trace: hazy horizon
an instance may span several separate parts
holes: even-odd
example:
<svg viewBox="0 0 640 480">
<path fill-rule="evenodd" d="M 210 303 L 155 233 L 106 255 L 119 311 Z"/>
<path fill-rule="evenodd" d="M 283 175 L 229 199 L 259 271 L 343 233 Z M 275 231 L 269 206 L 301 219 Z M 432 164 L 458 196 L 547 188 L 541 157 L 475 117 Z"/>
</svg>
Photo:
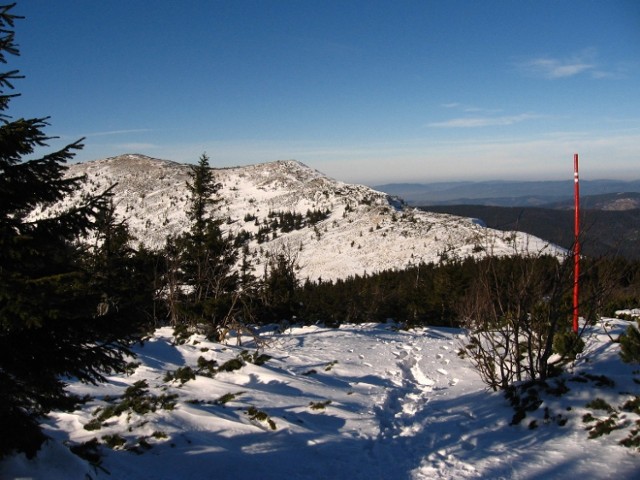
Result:
<svg viewBox="0 0 640 480">
<path fill-rule="evenodd" d="M 378 182 L 369 182 L 347 181 L 341 178 L 330 175 L 323 171 L 307 163 L 294 159 L 279 159 L 262 162 L 245 163 L 234 165 L 211 165 L 212 168 L 240 168 L 240 167 L 280 161 L 296 161 L 315 169 L 324 174 L 336 180 L 348 183 L 360 184 L 372 187 L 386 185 L 413 184 L 418 185 L 441 184 L 484 183 L 511 183 L 528 182 L 532 183 L 541 182 L 563 182 L 573 184 L 573 172 L 571 172 L 571 176 L 566 178 L 551 178 L 547 179 L 539 178 L 528 178 L 524 179 L 512 178 L 472 178 L 466 179 L 454 178 L 442 180 L 428 180 L 422 181 L 418 179 L 414 178 L 404 181 L 387 181 L 383 178 Z M 69 162 L 69 165 L 88 162 L 104 160 L 110 158 L 128 155 L 140 155 L 163 161 L 170 161 L 186 165 L 195 163 L 191 161 L 181 161 L 161 156 L 155 157 L 146 153 L 140 152 L 124 152 L 107 157 L 92 159 L 80 159 L 76 158 Z M 608 177 L 584 178 L 581 174 L 580 181 L 587 182 L 609 181 L 613 182 L 631 183 L 640 181 L 640 175 L 636 178 L 614 178 Z"/>
<path fill-rule="evenodd" d="M 213 166 L 242 165 L 294 158 L 336 179 L 352 183 L 508 179 L 560 180 L 573 177 L 573 153 L 580 153 L 582 178 L 640 178 L 640 13 L 640 3 L 630 0 L 605 2 L 563 1 L 410 1 L 398 3 L 370 0 L 312 2 L 229 0 L 179 3 L 167 1 L 93 2 L 30 0 L 17 4 L 14 12 L 27 18 L 16 21 L 16 37 L 22 56 L 7 60 L 27 78 L 15 82 L 17 94 L 8 111 L 14 118 L 51 116 L 48 134 L 61 137 L 52 146 L 87 137 L 78 160 L 100 159 L 131 151 L 182 162 L 194 162 L 206 151 Z"/>
</svg>

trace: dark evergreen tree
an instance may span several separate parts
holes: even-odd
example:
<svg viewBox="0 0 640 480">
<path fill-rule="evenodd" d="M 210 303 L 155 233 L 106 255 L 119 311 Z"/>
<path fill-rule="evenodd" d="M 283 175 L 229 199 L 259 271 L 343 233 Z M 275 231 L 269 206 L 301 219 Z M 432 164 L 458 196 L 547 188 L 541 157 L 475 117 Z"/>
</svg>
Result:
<svg viewBox="0 0 640 480">
<path fill-rule="evenodd" d="M 190 206 L 187 215 L 191 222 L 191 230 L 192 242 L 200 246 L 203 244 L 207 226 L 214 221 L 210 215 L 210 208 L 221 201 L 217 194 L 222 186 L 220 183 L 216 183 L 209 162 L 209 158 L 206 154 L 202 154 L 198 161 L 198 164 L 190 167 L 190 181 L 187 182 L 187 188 L 190 194 Z"/>
<path fill-rule="evenodd" d="M 93 251 L 86 255 L 87 269 L 91 273 L 88 287 L 100 295 L 99 313 L 103 315 L 110 313 L 117 313 L 117 319 L 113 320 L 111 335 L 127 335 L 137 330 L 142 334 L 155 320 L 154 301 L 159 292 L 155 282 L 158 275 L 157 266 L 161 263 L 158 254 L 150 251 L 141 246 L 137 250 L 132 247 L 133 240 L 126 221 L 116 217 L 115 208 L 111 202 L 96 216 L 96 243 Z"/>
<path fill-rule="evenodd" d="M 239 252 L 232 235 L 225 235 L 222 229 L 223 222 L 215 214 L 215 206 L 221 200 L 218 194 L 222 184 L 216 183 L 207 155 L 203 154 L 196 166 L 191 167 L 190 178 L 187 185 L 190 195 L 190 207 L 187 213 L 191 224 L 189 231 L 168 243 L 167 257 L 170 263 L 167 273 L 168 281 L 168 304 L 173 325 L 184 325 L 201 330 L 215 338 L 223 338 L 230 329 L 235 329 L 246 322 L 251 310 L 246 306 L 252 303 L 247 296 L 250 290 L 246 285 L 242 289 L 242 283 L 248 283 L 250 277 L 246 257 L 242 279 L 236 267 L 239 257 Z"/>
<path fill-rule="evenodd" d="M 265 276 L 263 284 L 263 307 L 261 316 L 263 321 L 273 321 L 290 320 L 297 315 L 298 308 L 298 304 L 296 300 L 296 290 L 298 286 L 298 280 L 296 275 L 297 261 L 297 256 L 290 249 L 284 248 L 269 258 L 265 271 Z"/>
<path fill-rule="evenodd" d="M 65 177 L 65 164 L 82 146 L 79 141 L 42 157 L 25 161 L 38 147 L 46 147 L 50 138 L 42 132 L 48 124 L 48 118 L 21 119 L 13 120 L 5 113 L 12 95 L 6 92 L 13 88 L 11 81 L 19 76 L 16 71 L 0 73 L 0 204 L 0 431 L 0 456 L 16 449 L 33 454 L 44 438 L 38 426 L 39 419 L 52 409 L 69 407 L 73 400 L 65 391 L 64 377 L 75 377 L 82 381 L 93 382 L 101 380 L 104 374 L 124 367 L 123 355 L 127 352 L 126 336 L 121 330 L 117 336 L 111 332 L 118 318 L 116 310 L 100 311 L 101 292 L 91 287 L 91 271 L 87 268 L 86 249 L 77 240 L 95 230 L 97 220 L 108 205 L 108 194 L 83 198 L 65 210 L 46 213 L 38 219 L 32 213 L 62 200 L 78 189 L 84 179 Z M 15 16 L 11 6 L 0 7 L 0 61 L 6 64 L 8 54 L 18 54 L 13 31 Z"/>
</svg>

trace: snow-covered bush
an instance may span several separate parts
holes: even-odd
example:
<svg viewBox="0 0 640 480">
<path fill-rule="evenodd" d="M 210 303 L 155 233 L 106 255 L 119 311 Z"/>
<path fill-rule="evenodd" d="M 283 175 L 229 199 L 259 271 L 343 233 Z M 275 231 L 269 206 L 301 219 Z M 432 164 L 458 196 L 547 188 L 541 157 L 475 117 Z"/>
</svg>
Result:
<svg viewBox="0 0 640 480">
<path fill-rule="evenodd" d="M 625 334 L 620 337 L 620 355 L 623 360 L 628 363 L 640 363 L 640 320 L 637 320 L 636 326 L 630 324 L 627 328 Z"/>
</svg>

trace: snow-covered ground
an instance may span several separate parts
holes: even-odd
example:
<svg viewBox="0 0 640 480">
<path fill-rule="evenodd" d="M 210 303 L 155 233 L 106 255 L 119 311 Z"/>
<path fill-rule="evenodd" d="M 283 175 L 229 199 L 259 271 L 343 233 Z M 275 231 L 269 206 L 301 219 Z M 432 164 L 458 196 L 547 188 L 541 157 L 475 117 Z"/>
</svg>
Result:
<svg viewBox="0 0 640 480">
<path fill-rule="evenodd" d="M 137 358 L 128 375 L 112 376 L 107 383 L 93 387 L 70 381 L 70 392 L 92 397 L 81 409 L 70 413 L 54 412 L 44 424 L 46 433 L 52 438 L 32 461 L 19 454 L 0 462 L 0 478 L 5 479 L 238 479 L 497 479 L 640 478 L 640 452 L 617 444 L 638 428 L 639 414 L 622 409 L 623 404 L 639 395 L 640 366 L 620 363 L 618 348 L 606 332 L 618 335 L 628 323 L 618 320 L 609 320 L 588 330 L 586 351 L 565 376 L 568 392 L 558 396 L 544 394 L 542 404 L 518 425 L 510 425 L 514 412 L 501 394 L 487 391 L 467 360 L 456 355 L 465 335 L 458 329 L 431 328 L 403 331 L 392 325 L 345 325 L 338 329 L 313 326 L 264 331 L 265 353 L 272 357 L 263 364 L 250 340 L 241 346 L 213 343 L 195 335 L 182 345 L 176 345 L 170 328 L 160 328 L 151 339 L 136 347 Z M 609 418 L 613 414 L 585 406 L 599 397 L 617 411 L 613 421 L 620 429 L 591 440 L 583 416 L 588 413 L 597 418 Z M 155 407 L 155 412 L 137 413 L 127 408 L 117 416 L 104 414 L 108 407 L 122 406 L 126 389 L 135 385 Z M 68 448 L 97 438 L 103 462 L 97 468 L 69 452 Z M 187 365 L 201 373 L 185 383 L 165 376 Z M 240 357 L 242 368 L 228 372 L 219 367 Z M 131 387 L 126 398 L 136 398 Z M 123 444 L 110 449 L 106 443 Z"/>
<path fill-rule="evenodd" d="M 348 184 L 331 178 L 297 161 L 278 161 L 233 168 L 214 169 L 215 181 L 222 185 L 216 215 L 224 221 L 223 229 L 236 234 L 243 230 L 254 235 L 271 220 L 269 214 L 287 212 L 305 215 L 309 211 L 329 212 L 327 218 L 296 230 L 271 232 L 261 244 L 255 238 L 247 243 L 257 274 L 263 274 L 263 264 L 268 254 L 284 252 L 297 260 L 299 279 L 332 280 L 390 269 L 402 269 L 412 265 L 456 258 L 509 255 L 523 253 L 565 255 L 563 250 L 541 239 L 519 232 L 505 232 L 486 228 L 477 220 L 445 214 L 421 211 L 404 205 L 400 200 L 362 185 Z M 164 246 L 167 236 L 183 233 L 189 224 L 186 214 L 189 196 L 186 186 L 190 166 L 139 155 L 127 155 L 71 165 L 68 174 L 72 176 L 86 175 L 87 181 L 79 194 L 98 194 L 115 184 L 113 191 L 116 214 L 125 219 L 137 241 L 153 248 Z"/>
</svg>

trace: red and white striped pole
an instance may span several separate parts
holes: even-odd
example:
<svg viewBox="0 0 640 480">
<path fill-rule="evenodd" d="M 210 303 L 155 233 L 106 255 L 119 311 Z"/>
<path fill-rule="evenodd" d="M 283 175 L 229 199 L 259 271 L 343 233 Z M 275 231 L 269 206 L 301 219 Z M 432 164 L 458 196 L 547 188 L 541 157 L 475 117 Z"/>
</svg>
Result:
<svg viewBox="0 0 640 480">
<path fill-rule="evenodd" d="M 580 223 L 579 208 L 580 204 L 579 199 L 579 185 L 578 162 L 578 154 L 574 154 L 574 232 L 575 236 L 573 249 L 574 265 L 573 305 L 573 332 L 577 334 L 578 332 L 579 306 L 579 281 L 580 267 L 579 263 L 580 255 L 580 244 L 579 240 L 580 230 Z"/>
</svg>

